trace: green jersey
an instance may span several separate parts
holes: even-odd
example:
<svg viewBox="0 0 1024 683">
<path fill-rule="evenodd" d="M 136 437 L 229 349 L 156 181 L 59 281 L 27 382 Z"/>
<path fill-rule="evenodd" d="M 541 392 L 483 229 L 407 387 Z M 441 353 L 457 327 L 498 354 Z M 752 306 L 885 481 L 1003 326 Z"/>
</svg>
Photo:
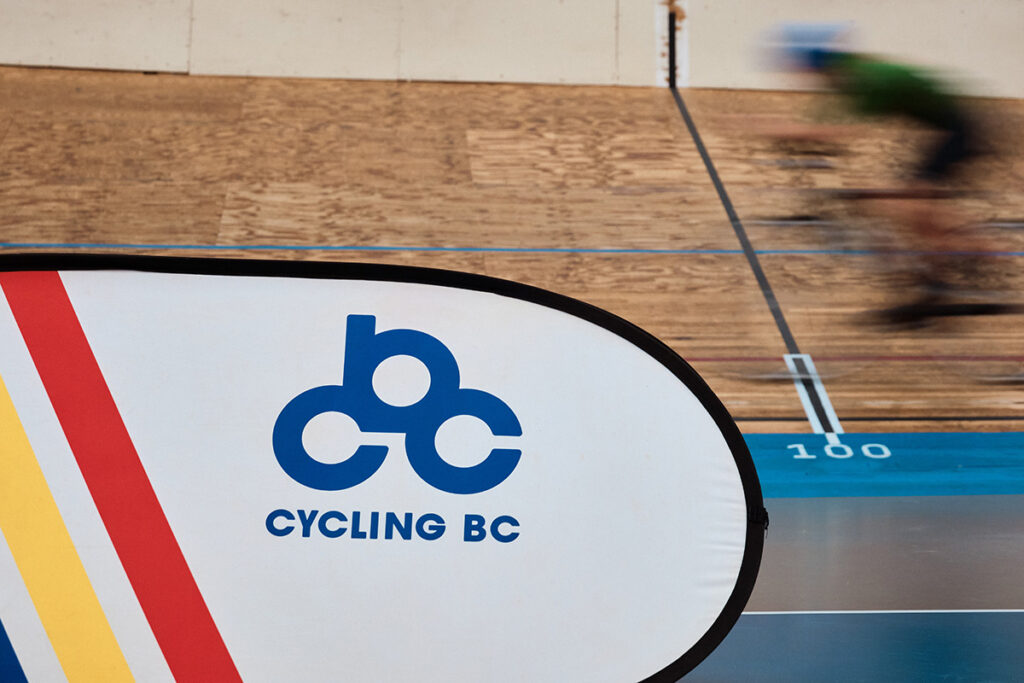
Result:
<svg viewBox="0 0 1024 683">
<path fill-rule="evenodd" d="M 886 115 L 905 116 L 930 126 L 945 129 L 957 127 L 961 119 L 959 108 L 954 97 L 946 92 L 936 80 L 911 67 L 852 54 L 842 54 L 830 65 L 829 72 L 836 77 L 838 91 L 850 101 L 854 109 L 859 113 L 867 115 Z"/>
</svg>

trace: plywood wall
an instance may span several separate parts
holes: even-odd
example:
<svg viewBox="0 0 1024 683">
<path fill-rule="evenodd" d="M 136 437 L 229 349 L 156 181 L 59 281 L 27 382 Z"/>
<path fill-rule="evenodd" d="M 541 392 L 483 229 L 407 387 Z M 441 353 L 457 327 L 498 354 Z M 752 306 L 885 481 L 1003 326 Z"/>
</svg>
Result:
<svg viewBox="0 0 1024 683">
<path fill-rule="evenodd" d="M 178 71 L 198 74 L 585 84 L 655 85 L 661 51 L 654 31 L 660 0 L 520 0 L 504 3 L 479 0 L 251 0 L 1 0 L 0 63 L 97 68 Z"/>
<path fill-rule="evenodd" d="M 761 67 L 757 49 L 769 27 L 781 21 L 848 20 L 856 22 L 860 47 L 944 69 L 971 94 L 1024 98 L 1024 0 L 859 0 L 623 0 L 523 0 L 501 3 L 488 0 L 61 0 L 0 0 L 0 63 L 11 64 L 189 72 L 194 74 L 620 85 L 665 85 L 667 78 L 667 5 L 686 15 L 678 29 L 680 85 L 727 88 L 786 88 L 795 85 Z"/>
<path fill-rule="evenodd" d="M 786 21 L 840 21 L 853 23 L 853 47 L 915 63 L 943 72 L 968 94 L 1002 97 L 1024 97 L 1024 3 L 1019 0 L 861 0 L 773 0 L 767 3 L 754 0 L 690 0 L 688 4 L 690 85 L 697 87 L 740 88 L 778 88 L 787 81 L 767 68 L 758 49 L 773 26 Z"/>
<path fill-rule="evenodd" d="M 191 0 L 0 0 L 0 64 L 183 72 L 188 70 Z"/>
</svg>

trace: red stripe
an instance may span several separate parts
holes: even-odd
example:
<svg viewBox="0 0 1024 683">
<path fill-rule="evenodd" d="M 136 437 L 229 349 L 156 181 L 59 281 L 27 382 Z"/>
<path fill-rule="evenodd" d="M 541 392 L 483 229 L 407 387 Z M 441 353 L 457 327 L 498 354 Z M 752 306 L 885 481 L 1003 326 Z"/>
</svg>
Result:
<svg viewBox="0 0 1024 683">
<path fill-rule="evenodd" d="M 57 272 L 16 272 L 0 274 L 1 285 L 88 487 L 125 570 L 174 677 L 179 681 L 241 681 L 240 677 L 202 597 L 145 472 L 59 276 Z"/>
</svg>

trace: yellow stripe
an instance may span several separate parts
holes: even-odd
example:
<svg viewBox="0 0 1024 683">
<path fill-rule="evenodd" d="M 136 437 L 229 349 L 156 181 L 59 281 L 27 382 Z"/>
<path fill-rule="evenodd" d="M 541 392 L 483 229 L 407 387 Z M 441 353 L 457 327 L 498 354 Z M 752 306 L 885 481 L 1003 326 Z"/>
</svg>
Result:
<svg viewBox="0 0 1024 683">
<path fill-rule="evenodd" d="M 132 681 L 133 677 L 81 562 L 4 384 L 0 376 L 0 525 L 39 616 L 68 680 L 72 682 L 104 682 Z"/>
</svg>

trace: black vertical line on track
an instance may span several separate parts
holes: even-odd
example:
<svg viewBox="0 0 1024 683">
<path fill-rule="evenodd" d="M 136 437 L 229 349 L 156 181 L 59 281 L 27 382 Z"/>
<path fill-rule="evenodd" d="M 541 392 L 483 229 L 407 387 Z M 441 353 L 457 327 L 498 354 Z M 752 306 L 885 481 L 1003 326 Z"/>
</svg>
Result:
<svg viewBox="0 0 1024 683">
<path fill-rule="evenodd" d="M 744 253 L 753 272 L 786 346 L 789 354 L 800 354 L 799 348 L 783 315 L 780 306 L 742 224 L 722 183 L 706 148 L 678 90 L 675 86 L 673 75 L 676 67 L 673 61 L 670 65 L 670 89 L 680 112 L 703 161 Z M 673 39 L 675 14 L 670 12 L 670 54 L 674 58 Z"/>
<path fill-rule="evenodd" d="M 798 377 L 803 378 L 799 380 L 805 389 L 812 407 L 825 433 L 835 433 L 835 428 L 832 424 L 828 415 L 824 408 L 817 390 L 812 380 L 805 378 L 811 374 L 803 359 L 798 357 L 793 359 L 795 369 Z"/>
<path fill-rule="evenodd" d="M 668 49 L 669 69 L 668 82 L 670 88 L 674 90 L 677 86 L 676 75 L 677 64 L 676 49 L 676 25 L 677 17 L 675 12 L 669 12 L 668 39 Z"/>
<path fill-rule="evenodd" d="M 671 87 L 670 89 L 680 112 L 702 159 L 741 246 L 785 343 L 788 353 L 793 354 L 801 353 L 782 313 L 780 306 L 744 228 L 718 175 L 713 163 L 677 88 Z"/>
</svg>

